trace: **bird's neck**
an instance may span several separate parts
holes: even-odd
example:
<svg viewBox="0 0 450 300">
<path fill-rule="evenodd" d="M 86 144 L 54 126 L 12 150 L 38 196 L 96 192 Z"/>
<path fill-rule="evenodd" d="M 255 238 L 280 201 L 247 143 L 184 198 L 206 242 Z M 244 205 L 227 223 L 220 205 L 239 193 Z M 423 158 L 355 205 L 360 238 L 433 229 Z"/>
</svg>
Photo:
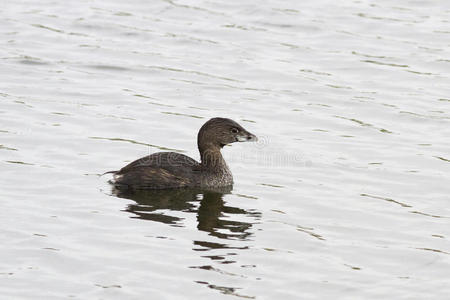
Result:
<svg viewBox="0 0 450 300">
<path fill-rule="evenodd" d="M 200 144 L 199 149 L 201 160 L 201 165 L 207 169 L 213 170 L 217 170 L 221 169 L 225 167 L 228 168 L 219 148 L 221 147 L 209 144 L 208 144 L 206 145 L 201 145 Z"/>
</svg>

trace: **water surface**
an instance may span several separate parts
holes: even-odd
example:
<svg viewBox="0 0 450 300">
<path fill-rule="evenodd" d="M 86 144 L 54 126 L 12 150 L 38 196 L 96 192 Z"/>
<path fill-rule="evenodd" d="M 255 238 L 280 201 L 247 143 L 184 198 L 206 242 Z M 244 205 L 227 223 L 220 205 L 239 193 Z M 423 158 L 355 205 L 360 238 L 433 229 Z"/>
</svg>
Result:
<svg viewBox="0 0 450 300">
<path fill-rule="evenodd" d="M 450 96 L 449 5 L 443 1 L 313 1 L 126 1 L 11 1 L 0 13 L 0 169 L 1 233 L 0 242 L 0 294 L 6 299 L 327 299 L 446 299 L 450 293 L 450 186 Z M 119 168 L 134 159 L 158 151 L 177 151 L 198 159 L 196 135 L 203 122 L 217 116 L 232 118 L 260 137 L 257 144 L 235 144 L 223 150 L 236 182 L 231 191 L 188 190 L 127 195 L 114 193 L 101 173 Z"/>
</svg>

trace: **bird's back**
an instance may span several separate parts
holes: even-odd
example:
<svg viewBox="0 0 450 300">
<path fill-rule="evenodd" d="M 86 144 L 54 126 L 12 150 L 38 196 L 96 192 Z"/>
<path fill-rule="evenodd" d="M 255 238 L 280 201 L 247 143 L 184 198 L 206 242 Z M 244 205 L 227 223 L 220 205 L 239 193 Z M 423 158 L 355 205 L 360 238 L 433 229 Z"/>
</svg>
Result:
<svg viewBox="0 0 450 300">
<path fill-rule="evenodd" d="M 200 179 L 200 172 L 199 163 L 186 155 L 174 152 L 159 152 L 139 159 L 132 162 L 118 171 L 114 172 L 114 185 L 120 189 L 129 188 L 138 190 L 143 189 L 164 189 L 197 186 Z"/>
</svg>

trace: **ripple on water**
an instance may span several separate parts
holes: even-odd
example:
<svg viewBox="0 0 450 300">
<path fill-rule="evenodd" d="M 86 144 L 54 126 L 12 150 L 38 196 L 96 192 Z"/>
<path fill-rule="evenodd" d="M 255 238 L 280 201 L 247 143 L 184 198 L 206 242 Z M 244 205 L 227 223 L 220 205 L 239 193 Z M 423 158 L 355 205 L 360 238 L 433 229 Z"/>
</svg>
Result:
<svg viewBox="0 0 450 300">
<path fill-rule="evenodd" d="M 180 152 L 182 153 L 186 151 L 178 149 L 177 149 L 160 146 L 132 140 L 128 139 L 118 138 L 96 137 L 95 136 L 93 137 L 89 137 L 90 139 L 103 140 L 113 141 L 122 142 L 132 143 L 133 144 L 142 145 L 154 148 L 165 151 L 173 151 Z"/>
<path fill-rule="evenodd" d="M 90 1 L 11 1 L 1 10 L 2 68 L 0 75 L 1 234 L 0 293 L 5 299 L 66 298 L 132 299 L 136 298 L 173 299 L 182 294 L 188 299 L 299 299 L 353 298 L 360 299 L 447 298 L 450 293 L 449 220 L 449 133 L 448 10 L 443 2 L 397 0 L 394 6 L 382 3 L 321 1 L 250 2 L 122 1 Z M 155 151 L 178 151 L 196 157 L 196 132 L 207 119 L 215 116 L 229 117 L 242 123 L 261 138 L 260 144 L 236 144 L 223 150 L 236 181 L 232 191 L 181 190 L 144 192 L 131 195 L 112 192 L 106 177 L 96 176 L 130 158 L 138 158 Z"/>
</svg>

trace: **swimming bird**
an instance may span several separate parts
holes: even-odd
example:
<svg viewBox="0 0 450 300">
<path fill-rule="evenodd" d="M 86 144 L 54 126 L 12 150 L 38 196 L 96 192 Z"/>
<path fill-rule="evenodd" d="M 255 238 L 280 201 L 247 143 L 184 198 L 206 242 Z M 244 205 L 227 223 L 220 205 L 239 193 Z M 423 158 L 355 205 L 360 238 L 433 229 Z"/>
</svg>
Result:
<svg viewBox="0 0 450 300">
<path fill-rule="evenodd" d="M 118 189 L 145 190 L 148 189 L 168 189 L 188 187 L 213 188 L 229 186 L 233 184 L 233 176 L 224 159 L 221 153 L 221 149 L 226 145 L 236 142 L 240 142 L 257 141 L 257 137 L 253 134 L 249 132 L 236 122 L 227 118 L 212 118 L 205 123 L 199 130 L 197 138 L 197 143 L 201 161 L 199 162 L 183 154 L 175 152 L 159 152 L 143 157 L 132 162 L 117 171 L 111 171 L 106 173 L 112 173 L 115 179 L 110 182 Z"/>
</svg>

